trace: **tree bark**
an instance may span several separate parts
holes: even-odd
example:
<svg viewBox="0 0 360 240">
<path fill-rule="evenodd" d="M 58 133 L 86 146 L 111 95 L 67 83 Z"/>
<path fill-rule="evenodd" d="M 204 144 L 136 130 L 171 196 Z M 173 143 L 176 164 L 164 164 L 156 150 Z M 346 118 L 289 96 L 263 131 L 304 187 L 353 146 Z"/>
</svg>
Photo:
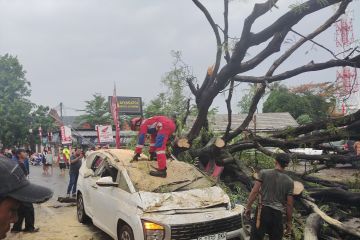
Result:
<svg viewBox="0 0 360 240">
<path fill-rule="evenodd" d="M 318 234 L 320 230 L 321 217 L 317 214 L 315 213 L 313 213 L 309 215 L 306 221 L 306 223 L 304 231 L 304 240 L 318 240 Z"/>
<path fill-rule="evenodd" d="M 311 197 L 319 201 L 324 202 L 331 202 L 340 204 L 344 206 L 349 206 L 360 207 L 360 193 L 356 193 L 350 192 L 340 188 L 329 188 L 327 189 L 311 193 L 310 194 Z"/>
<path fill-rule="evenodd" d="M 305 199 L 302 199 L 303 204 L 309 208 L 315 213 L 316 213 L 327 223 L 332 227 L 345 233 L 358 238 L 359 240 L 360 236 L 360 231 L 350 226 L 348 226 L 335 219 L 332 218 L 319 209 L 317 205 Z"/>
</svg>

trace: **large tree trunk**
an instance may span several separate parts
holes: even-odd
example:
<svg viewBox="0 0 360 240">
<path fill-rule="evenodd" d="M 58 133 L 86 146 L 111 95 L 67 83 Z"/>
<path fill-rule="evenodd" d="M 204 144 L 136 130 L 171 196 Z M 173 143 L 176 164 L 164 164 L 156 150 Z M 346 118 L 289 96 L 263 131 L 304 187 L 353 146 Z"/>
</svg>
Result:
<svg viewBox="0 0 360 240">
<path fill-rule="evenodd" d="M 320 230 L 321 225 L 321 218 L 318 214 L 314 213 L 313 213 L 309 215 L 306 221 L 305 229 L 304 230 L 304 240 L 318 240 L 318 234 Z"/>
<path fill-rule="evenodd" d="M 357 238 L 358 239 L 360 239 L 360 232 L 359 230 L 352 227 L 353 226 L 348 226 L 333 218 L 332 218 L 319 209 L 317 205 L 305 199 L 301 199 L 305 206 L 306 206 L 311 209 L 314 213 L 318 214 L 322 219 L 332 227 L 345 233 Z"/>
<path fill-rule="evenodd" d="M 349 206 L 360 207 L 360 193 L 355 193 L 343 190 L 344 189 L 338 188 L 330 188 L 318 191 L 317 191 L 310 194 L 311 197 L 319 201 L 324 202 L 331 202 L 340 204 L 344 206 Z"/>
</svg>

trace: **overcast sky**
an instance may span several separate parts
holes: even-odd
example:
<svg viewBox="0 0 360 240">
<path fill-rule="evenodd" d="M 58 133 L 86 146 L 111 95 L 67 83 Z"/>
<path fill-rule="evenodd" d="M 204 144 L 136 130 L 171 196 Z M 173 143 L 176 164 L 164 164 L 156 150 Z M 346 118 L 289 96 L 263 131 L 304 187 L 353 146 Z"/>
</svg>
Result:
<svg viewBox="0 0 360 240">
<path fill-rule="evenodd" d="M 26 76 L 32 86 L 31 100 L 38 104 L 48 105 L 53 108 L 63 102 L 66 107 L 83 109 L 85 100 L 90 100 L 92 93 L 100 93 L 107 96 L 112 94 L 113 84 L 116 83 L 118 95 L 133 96 L 141 96 L 146 103 L 162 90 L 160 80 L 170 68 L 172 60 L 170 54 L 171 50 L 182 50 L 184 61 L 191 66 L 198 79 L 202 80 L 208 66 L 213 64 L 215 55 L 215 41 L 212 31 L 201 12 L 196 8 L 190 0 L 43 0 L 0 0 L 0 55 L 7 53 L 17 56 L 27 72 Z M 256 1 L 231 1 L 230 10 L 230 35 L 234 37 L 240 35 L 244 18 L 248 15 Z M 324 61 L 332 57 L 318 47 L 306 53 L 313 45 L 307 44 L 283 65 L 278 72 L 312 61 Z M 309 16 L 294 28 L 305 35 L 315 28 L 334 12 L 334 8 L 329 8 Z M 299 84 L 304 82 L 335 81 L 335 69 L 315 73 L 307 74 L 288 80 L 287 84 Z M 258 20 L 252 30 L 255 32 L 267 26 L 288 9 L 292 1 L 282 0 L 279 4 L 280 9 L 275 9 Z M 223 0 L 206 0 L 202 2 L 207 6 L 217 22 L 222 25 Z M 316 39 L 330 48 L 335 48 L 335 28 L 333 27 Z M 267 61 L 251 72 L 255 76 L 262 76 L 271 62 Z M 224 97 L 219 96 L 213 106 L 218 106 L 221 112 L 225 112 Z M 356 1 L 349 6 L 358 16 L 360 11 L 360 1 Z M 360 17 L 354 20 L 355 34 L 359 37 Z M 241 97 L 241 89 L 248 88 L 244 85 L 238 88 L 235 94 L 235 101 Z M 262 46 L 250 50 L 250 56 L 262 47 Z M 66 115 L 75 114 L 70 109 L 66 109 Z M 282 50 L 287 48 L 291 45 L 283 45 Z M 289 40 L 294 37 L 289 35 Z"/>
</svg>

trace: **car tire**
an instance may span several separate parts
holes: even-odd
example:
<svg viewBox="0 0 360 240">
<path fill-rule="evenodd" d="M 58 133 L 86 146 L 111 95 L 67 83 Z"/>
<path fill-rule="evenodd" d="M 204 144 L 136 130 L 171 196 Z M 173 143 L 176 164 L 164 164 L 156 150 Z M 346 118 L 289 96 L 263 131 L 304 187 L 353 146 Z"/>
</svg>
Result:
<svg viewBox="0 0 360 240">
<path fill-rule="evenodd" d="M 84 224 L 89 222 L 90 218 L 87 215 L 85 211 L 84 202 L 83 198 L 81 193 L 78 193 L 77 198 L 77 217 L 79 222 Z"/>
<path fill-rule="evenodd" d="M 118 240 L 134 240 L 134 235 L 132 230 L 129 225 L 124 224 L 126 225 L 118 226 Z"/>
</svg>

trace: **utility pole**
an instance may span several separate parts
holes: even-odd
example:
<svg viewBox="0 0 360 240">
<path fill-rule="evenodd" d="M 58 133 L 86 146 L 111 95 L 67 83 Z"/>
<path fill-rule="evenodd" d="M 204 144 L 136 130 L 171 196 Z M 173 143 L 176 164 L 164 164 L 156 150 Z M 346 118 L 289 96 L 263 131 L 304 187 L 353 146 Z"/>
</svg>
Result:
<svg viewBox="0 0 360 240">
<path fill-rule="evenodd" d="M 63 119 L 63 104 L 64 103 L 60 102 L 60 117 L 62 121 Z"/>
</svg>

